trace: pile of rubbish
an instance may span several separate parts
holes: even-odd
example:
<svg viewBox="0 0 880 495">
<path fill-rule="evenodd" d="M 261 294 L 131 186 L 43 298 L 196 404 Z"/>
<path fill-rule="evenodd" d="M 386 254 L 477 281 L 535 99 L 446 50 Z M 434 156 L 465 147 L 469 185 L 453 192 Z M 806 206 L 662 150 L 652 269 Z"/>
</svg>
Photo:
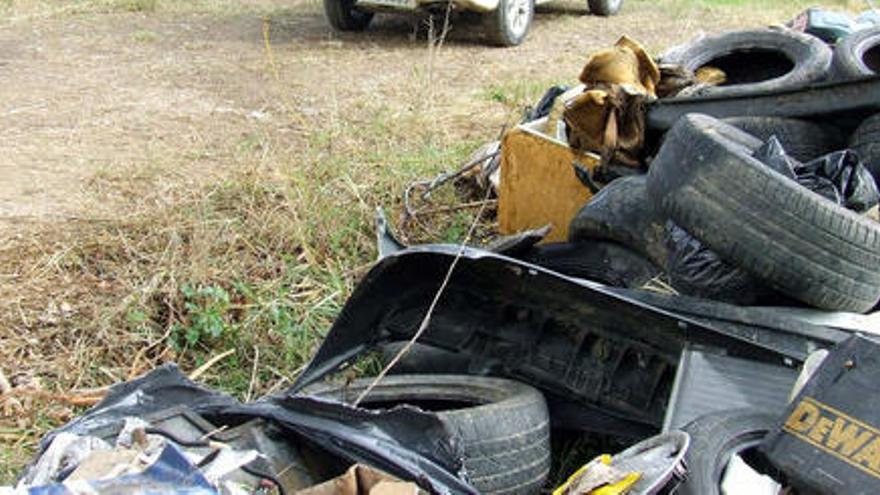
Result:
<svg viewBox="0 0 880 495">
<path fill-rule="evenodd" d="M 576 87 L 552 87 L 518 127 L 480 149 L 464 170 L 424 184 L 470 179 L 497 196 L 500 239 L 487 248 L 450 245 L 403 246 L 378 214 L 379 260 L 355 290 L 314 357 L 291 388 L 245 404 L 194 383 L 171 364 L 112 388 L 103 401 L 70 423 L 49 433 L 15 487 L 0 488 L 0 495 L 127 492 L 364 494 L 467 493 L 518 494 L 864 494 L 880 492 L 880 315 L 880 226 L 877 222 L 880 151 L 880 29 L 871 14 L 852 19 L 810 9 L 787 26 L 698 38 L 655 59 L 629 37 L 589 57 Z M 550 474 L 561 465 L 558 440 L 585 434 L 599 436 L 620 448 L 584 459 L 578 469 Z M 327 377 L 375 350 L 387 365 L 380 376 L 335 382 Z"/>
</svg>

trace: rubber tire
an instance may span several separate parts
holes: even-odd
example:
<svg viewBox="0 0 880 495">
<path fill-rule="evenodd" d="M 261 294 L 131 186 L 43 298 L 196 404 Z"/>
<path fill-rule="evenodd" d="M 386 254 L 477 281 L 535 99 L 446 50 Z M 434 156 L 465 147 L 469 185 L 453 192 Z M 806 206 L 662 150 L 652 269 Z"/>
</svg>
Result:
<svg viewBox="0 0 880 495">
<path fill-rule="evenodd" d="M 354 0 L 324 0 L 323 3 L 326 17 L 331 27 L 338 31 L 362 31 L 366 29 L 370 23 L 374 15 L 372 12 L 361 11 L 354 8 Z"/>
<path fill-rule="evenodd" d="M 670 253 L 665 242 L 666 232 L 666 217 L 658 211 L 648 199 L 647 195 L 645 174 L 616 178 L 598 192 L 591 200 L 580 209 L 570 223 L 568 239 L 571 243 L 592 240 L 609 240 L 614 241 L 646 257 L 657 266 L 665 268 Z"/>
<path fill-rule="evenodd" d="M 616 15 L 619 11 L 623 3 L 623 0 L 588 0 L 588 5 L 591 15 L 608 16 Z"/>
<path fill-rule="evenodd" d="M 500 0 L 497 8 L 491 12 L 484 15 L 484 30 L 487 38 L 490 43 L 497 46 L 506 47 L 515 46 L 521 44 L 529 32 L 534 16 L 534 0 L 528 0 L 527 4 L 528 8 L 528 15 L 525 28 L 522 34 L 518 34 L 511 31 L 509 24 L 508 9 L 508 5 L 511 0 Z"/>
<path fill-rule="evenodd" d="M 523 260 L 570 277 L 590 280 L 614 287 L 639 288 L 662 273 L 654 264 L 639 254 L 614 242 L 590 240 L 574 243 L 554 243 L 537 246 L 524 256 Z"/>
<path fill-rule="evenodd" d="M 845 141 L 842 134 L 835 127 L 823 125 L 804 120 L 773 117 L 731 117 L 723 120 L 727 123 L 733 125 L 765 142 L 772 136 L 776 136 L 789 156 L 804 163 L 824 155 L 844 148 Z"/>
<path fill-rule="evenodd" d="M 736 409 L 703 415 L 686 426 L 682 429 L 691 436 L 690 446 L 685 456 L 685 464 L 688 468 L 688 477 L 676 490 L 677 495 L 721 495 L 719 484 L 724 470 L 732 455 L 758 445 L 761 441 L 775 425 L 777 420 L 773 415 L 749 409 Z"/>
<path fill-rule="evenodd" d="M 871 173 L 876 183 L 880 184 L 880 113 L 866 119 L 859 125 L 850 138 L 849 147 L 857 153 L 863 164 Z"/>
<path fill-rule="evenodd" d="M 751 152 L 761 144 L 758 140 L 719 120 L 701 114 L 690 114 L 679 120 L 667 134 L 665 141 L 649 169 L 648 194 L 652 201 L 673 220 L 725 259 L 743 268 L 781 292 L 822 309 L 861 312 L 869 311 L 880 299 L 880 225 L 821 197 L 778 173 L 751 157 Z"/>
<path fill-rule="evenodd" d="M 361 404 L 396 402 L 403 404 L 419 400 L 467 402 L 476 406 L 438 412 L 438 415 L 458 438 L 464 449 L 464 466 L 471 483 L 481 494 L 538 494 L 548 476 L 551 464 L 549 416 L 545 400 L 540 391 L 526 384 L 506 379 L 463 375 L 426 375 L 387 375 Z M 321 384 L 306 388 L 305 394 L 351 402 L 372 382 L 373 378 L 357 379 L 347 386 Z"/>
<path fill-rule="evenodd" d="M 757 82 L 704 88 L 699 94 L 703 96 L 739 96 L 768 91 L 799 87 L 807 84 L 825 79 L 832 59 L 832 50 L 819 39 L 803 33 L 773 29 L 759 29 L 761 30 L 738 31 L 702 38 L 688 45 L 675 49 L 663 56 L 662 62 L 681 66 L 690 71 L 695 71 L 715 59 L 736 52 L 743 52 L 759 50 L 776 52 L 788 58 L 795 66 L 792 70 L 781 76 Z M 742 66 L 748 66 L 748 62 L 743 62 Z"/>
<path fill-rule="evenodd" d="M 876 71 L 871 69 L 864 61 L 865 52 L 880 45 L 880 26 L 854 32 L 840 40 L 834 48 L 831 75 L 834 80 L 844 80 L 869 76 L 877 75 Z"/>
</svg>

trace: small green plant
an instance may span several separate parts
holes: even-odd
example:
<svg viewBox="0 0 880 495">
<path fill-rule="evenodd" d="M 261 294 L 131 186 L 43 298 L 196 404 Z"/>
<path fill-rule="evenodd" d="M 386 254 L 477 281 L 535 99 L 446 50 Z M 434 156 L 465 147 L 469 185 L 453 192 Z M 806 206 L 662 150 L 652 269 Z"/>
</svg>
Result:
<svg viewBox="0 0 880 495">
<path fill-rule="evenodd" d="M 152 12 L 156 10 L 159 0 L 119 0 L 117 3 L 119 9 L 134 12 Z"/>
<path fill-rule="evenodd" d="M 177 324 L 175 330 L 177 344 L 194 345 L 206 338 L 217 339 L 223 334 L 227 327 L 226 317 L 230 307 L 230 295 L 224 288 L 216 286 L 200 286 L 195 288 L 189 285 L 185 285 L 180 289 L 184 299 L 183 307 L 186 313 L 187 325 Z"/>
<path fill-rule="evenodd" d="M 133 41 L 143 43 L 149 43 L 157 41 L 158 37 L 158 34 L 152 31 L 146 30 L 138 30 L 132 33 L 131 37 Z"/>
</svg>

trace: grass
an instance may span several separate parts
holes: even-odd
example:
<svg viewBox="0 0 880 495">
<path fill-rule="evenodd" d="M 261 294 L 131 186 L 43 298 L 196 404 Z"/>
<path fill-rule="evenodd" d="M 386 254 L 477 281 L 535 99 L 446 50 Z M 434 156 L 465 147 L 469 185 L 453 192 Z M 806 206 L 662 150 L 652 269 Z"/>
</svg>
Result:
<svg viewBox="0 0 880 495">
<path fill-rule="evenodd" d="M 320 2 L 207 0 L 0 0 L 0 22 L 19 23 L 98 19 L 144 26 L 124 33 L 139 53 L 176 40 L 146 21 L 191 13 L 218 18 L 212 29 L 235 19 L 275 18 L 281 26 L 290 25 L 282 55 L 273 56 L 258 43 L 247 49 L 260 52 L 257 63 L 235 61 L 260 74 L 253 87 L 243 86 L 242 93 L 267 93 L 266 111 L 281 125 L 258 124 L 208 127 L 222 138 L 199 137 L 181 148 L 150 141 L 148 158 L 133 166 L 103 165 L 85 181 L 84 217 L 16 225 L 12 235 L 0 237 L 0 370 L 15 386 L 16 394 L 0 403 L 0 484 L 12 481 L 44 432 L 80 414 L 85 409 L 70 399 L 91 389 L 136 376 L 165 361 L 175 361 L 188 372 L 230 349 L 234 352 L 211 367 L 200 380 L 245 400 L 288 386 L 326 333 L 354 286 L 374 261 L 373 208 L 384 205 L 407 242 L 459 242 L 473 219 L 473 211 L 424 217 L 421 222 L 400 225 L 400 195 L 407 183 L 458 166 L 481 141 L 494 138 L 502 124 L 516 121 L 524 105 L 533 104 L 550 84 L 572 82 L 580 54 L 526 77 L 491 79 L 485 85 L 469 73 L 465 94 L 437 87 L 459 61 L 428 51 L 404 62 L 409 68 L 388 94 L 361 82 L 356 73 L 334 85 L 333 75 L 311 87 L 299 87 L 298 72 L 319 71 L 343 50 L 375 58 L 375 46 L 400 51 L 399 43 L 369 32 L 363 44 L 307 33 L 299 22 L 320 17 Z M 674 0 L 628 0 L 636 10 L 671 9 L 683 14 L 711 10 L 703 16 L 734 15 L 766 2 Z M 179 61 L 180 87 L 194 86 L 204 74 L 185 71 L 205 62 L 204 53 L 216 41 L 197 38 L 190 56 Z M 433 195 L 434 204 L 459 202 L 468 192 L 447 187 Z M 773 19 L 794 13 L 789 2 L 773 1 L 771 6 Z M 309 120 L 301 108 L 320 104 L 317 117 Z M 375 361 L 364 360 L 355 371 L 375 371 Z M 558 50 L 554 43 L 532 57 Z M 220 93 L 233 80 L 209 88 Z M 133 140 L 126 148 L 149 148 Z M 174 123 L 153 121 L 155 129 Z M 481 232 L 491 231 L 491 216 Z M 304 43 L 311 43 L 309 50 L 296 51 Z M 157 74 L 155 86 L 167 83 Z"/>
</svg>

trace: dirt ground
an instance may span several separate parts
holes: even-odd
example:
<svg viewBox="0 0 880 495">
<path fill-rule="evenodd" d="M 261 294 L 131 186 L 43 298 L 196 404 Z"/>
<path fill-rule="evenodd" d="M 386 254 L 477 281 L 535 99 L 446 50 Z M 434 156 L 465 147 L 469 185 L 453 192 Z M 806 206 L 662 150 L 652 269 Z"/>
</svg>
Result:
<svg viewBox="0 0 880 495">
<path fill-rule="evenodd" d="M 143 167 L 163 167 L 163 162 L 186 169 L 185 178 L 208 177 L 237 165 L 229 147 L 253 131 L 266 132 L 291 145 L 311 130 L 335 121 L 361 117 L 358 105 L 379 103 L 393 113 L 428 104 L 448 123 L 442 131 L 463 135 L 491 135 L 499 120 L 498 104 L 479 95 L 486 88 L 519 80 L 571 80 L 590 49 L 611 43 L 623 32 L 657 49 L 700 32 L 713 32 L 751 20 L 717 15 L 696 5 L 665 9 L 661 2 L 631 1 L 620 16 L 606 19 L 587 15 L 580 4 L 559 4 L 541 8 L 527 42 L 518 48 L 500 49 L 483 46 L 474 34 L 479 24 L 454 25 L 449 39 L 431 61 L 423 26 L 417 38 L 410 21 L 385 15 L 365 34 L 336 34 L 328 28 L 318 3 L 297 1 L 252 1 L 204 12 L 170 11 L 12 17 L 0 32 L 0 153 L 0 222 L 113 217 L 125 206 L 116 191 L 99 188 L 94 181 L 105 175 L 141 173 Z M 268 30 L 272 61 L 266 49 L 264 28 Z M 297 123 L 282 115 L 290 113 L 298 114 Z"/>
<path fill-rule="evenodd" d="M 310 0 L 0 0 L 0 418 L 0 485 L 28 458 L 42 432 L 77 415 L 95 390 L 173 359 L 190 370 L 231 348 L 203 379 L 247 399 L 290 383 L 375 255 L 370 222 L 376 205 L 397 206 L 403 183 L 453 166 L 478 144 L 493 137 L 551 84 L 573 82 L 590 51 L 629 34 L 655 53 L 695 35 L 786 20 L 804 6 L 796 2 L 668 0 L 627 0 L 621 15 L 607 19 L 587 15 L 583 2 L 558 2 L 540 8 L 525 44 L 504 50 L 483 45 L 474 19 L 454 19 L 448 38 L 437 44 L 424 21 L 382 15 L 365 33 L 335 34 L 325 22 L 320 2 Z M 450 228 L 441 237 L 460 240 L 461 230 Z"/>
</svg>

